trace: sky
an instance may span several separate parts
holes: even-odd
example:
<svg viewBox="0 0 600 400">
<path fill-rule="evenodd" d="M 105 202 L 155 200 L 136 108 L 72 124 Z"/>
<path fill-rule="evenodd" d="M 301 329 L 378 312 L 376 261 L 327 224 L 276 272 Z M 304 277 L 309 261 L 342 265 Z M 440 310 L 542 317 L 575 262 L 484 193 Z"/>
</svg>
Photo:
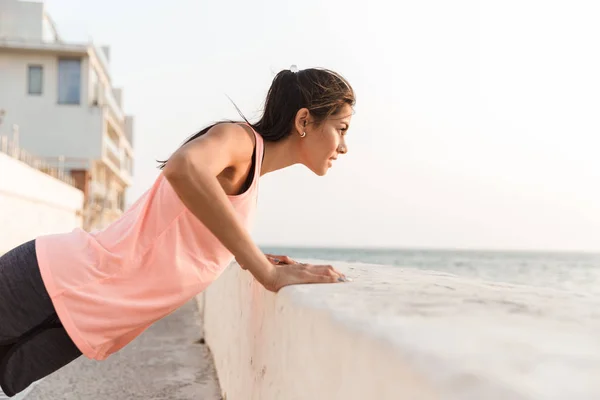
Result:
<svg viewBox="0 0 600 400">
<path fill-rule="evenodd" d="M 317 177 L 300 165 L 261 178 L 257 222 L 251 233 L 261 245 L 596 251 L 600 251 L 600 90 L 600 4 L 594 0 L 565 2 L 542 0 L 371 1 L 313 0 L 224 1 L 174 0 L 169 2 L 46 0 L 46 7 L 64 40 L 93 42 L 111 47 L 111 72 L 115 86 L 124 88 L 124 110 L 135 117 L 135 178 L 127 197 L 130 203 L 150 187 L 158 174 L 155 160 L 169 156 L 186 137 L 216 120 L 239 117 L 227 96 L 231 97 L 249 119 L 256 121 L 272 78 L 280 70 L 291 66 L 332 68 L 346 77 L 357 92 L 356 112 L 347 137 L 348 151 L 325 177 Z"/>
</svg>

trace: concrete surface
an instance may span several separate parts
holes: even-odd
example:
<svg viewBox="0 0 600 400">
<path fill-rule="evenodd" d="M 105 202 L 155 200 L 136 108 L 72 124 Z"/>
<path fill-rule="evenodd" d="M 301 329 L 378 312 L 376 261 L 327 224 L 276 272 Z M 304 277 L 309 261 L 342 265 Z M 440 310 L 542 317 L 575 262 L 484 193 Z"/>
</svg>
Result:
<svg viewBox="0 0 600 400">
<path fill-rule="evenodd" d="M 82 218 L 76 214 L 81 210 L 83 203 L 83 192 L 65 183 L 31 167 L 5 154 L 0 151 L 0 228 L 0 254 L 7 252 L 16 246 L 44 234 L 67 232 L 81 226 Z"/>
<path fill-rule="evenodd" d="M 266 291 L 252 279 L 250 274 L 234 264 L 204 292 L 203 307 L 206 341 L 213 353 L 221 387 L 228 400 L 364 400 L 434 399 L 453 400 L 600 400 L 600 297 L 591 294 L 515 285 L 457 277 L 449 274 L 405 268 L 335 262 L 335 266 L 347 274 L 354 282 L 332 284 L 289 286 L 274 294 Z"/>
<path fill-rule="evenodd" d="M 121 351 L 101 362 L 89 360 L 82 357 L 43 380 L 26 396 L 26 400 L 54 400 L 58 399 L 97 400 L 165 400 L 169 399 L 184 400 L 191 399 L 214 400 L 221 399 L 219 387 L 211 355 L 206 345 L 196 343 L 201 337 L 201 332 L 196 303 L 191 301 L 169 316 L 159 321 Z"/>
</svg>

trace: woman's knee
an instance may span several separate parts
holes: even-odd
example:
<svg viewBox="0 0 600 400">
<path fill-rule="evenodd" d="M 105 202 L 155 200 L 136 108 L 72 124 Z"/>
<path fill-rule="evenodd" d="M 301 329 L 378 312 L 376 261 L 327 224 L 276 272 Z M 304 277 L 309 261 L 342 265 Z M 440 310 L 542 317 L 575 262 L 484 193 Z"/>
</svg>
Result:
<svg viewBox="0 0 600 400">
<path fill-rule="evenodd" d="M 24 390 L 33 383 L 51 374 L 79 357 L 81 353 L 73 343 L 62 326 L 51 326 L 42 328 L 28 336 L 23 338 L 9 348 L 0 361 L 0 386 L 6 395 L 13 396 Z"/>
</svg>

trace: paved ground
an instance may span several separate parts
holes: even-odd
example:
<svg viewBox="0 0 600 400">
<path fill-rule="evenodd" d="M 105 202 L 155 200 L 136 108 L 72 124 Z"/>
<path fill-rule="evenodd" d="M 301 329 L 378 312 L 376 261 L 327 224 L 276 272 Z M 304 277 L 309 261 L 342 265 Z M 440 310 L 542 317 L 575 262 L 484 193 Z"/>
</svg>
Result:
<svg viewBox="0 0 600 400">
<path fill-rule="evenodd" d="M 201 336 L 196 303 L 192 301 L 174 313 L 154 325 L 120 352 L 113 355 L 106 361 L 92 361 L 82 357 L 39 383 L 24 399 L 29 400 L 49 400 L 66 399 L 89 400 L 127 400 L 168 399 L 185 400 L 189 399 L 208 400 L 222 399 L 211 356 L 207 347 L 196 343 Z"/>
</svg>

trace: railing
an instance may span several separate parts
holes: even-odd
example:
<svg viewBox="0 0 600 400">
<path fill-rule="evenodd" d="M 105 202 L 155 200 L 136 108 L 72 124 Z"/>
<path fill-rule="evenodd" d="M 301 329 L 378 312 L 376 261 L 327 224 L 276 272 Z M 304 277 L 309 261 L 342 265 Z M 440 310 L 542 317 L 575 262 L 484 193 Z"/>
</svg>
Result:
<svg viewBox="0 0 600 400">
<path fill-rule="evenodd" d="M 131 176 L 133 175 L 132 170 L 133 165 L 133 161 L 131 157 L 125 153 L 123 153 L 122 160 L 122 166 L 121 171 L 126 174 L 126 175 Z"/>
<path fill-rule="evenodd" d="M 48 159 L 33 155 L 25 150 L 19 147 L 18 144 L 11 140 L 6 136 L 0 136 L 0 152 L 4 153 L 13 158 L 25 163 L 31 167 L 36 169 L 46 174 L 62 181 L 76 188 L 75 180 L 65 171 L 65 167 L 66 157 L 56 157 L 56 163 L 50 163 Z"/>
<path fill-rule="evenodd" d="M 94 97 L 92 102 L 105 109 L 109 109 L 109 112 L 122 129 L 125 130 L 125 114 L 117 101 L 115 97 L 111 86 L 107 86 L 99 82 L 97 82 L 94 88 Z"/>
<path fill-rule="evenodd" d="M 113 153 L 114 157 L 115 157 L 120 160 L 121 158 L 121 151 L 119 147 L 109 136 L 105 137 L 105 142 L 107 150 L 108 150 Z"/>
<path fill-rule="evenodd" d="M 88 158 L 74 157 L 68 157 L 61 156 L 57 157 L 43 157 L 43 160 L 50 165 L 55 168 L 62 169 L 66 171 L 73 170 L 90 170 L 92 167 L 92 160 Z"/>
<path fill-rule="evenodd" d="M 115 116 L 117 121 L 121 124 L 124 124 L 125 120 L 125 115 L 122 110 L 114 96 L 112 92 L 112 89 L 108 87 L 104 87 L 104 99 L 112 112 Z"/>
<path fill-rule="evenodd" d="M 104 138 L 105 155 L 106 157 L 114 167 L 115 173 L 119 173 L 124 176 L 131 178 L 133 174 L 132 171 L 133 165 L 133 161 L 131 157 L 126 152 L 125 148 L 121 147 L 107 134 Z"/>
<path fill-rule="evenodd" d="M 106 158 L 112 165 L 115 170 L 116 174 L 121 172 L 121 159 L 111 151 L 107 151 L 106 154 Z"/>
<path fill-rule="evenodd" d="M 90 42 L 90 46 L 93 50 L 94 53 L 107 75 L 110 73 L 108 60 L 106 58 L 104 51 L 99 46 L 92 42 Z"/>
</svg>

